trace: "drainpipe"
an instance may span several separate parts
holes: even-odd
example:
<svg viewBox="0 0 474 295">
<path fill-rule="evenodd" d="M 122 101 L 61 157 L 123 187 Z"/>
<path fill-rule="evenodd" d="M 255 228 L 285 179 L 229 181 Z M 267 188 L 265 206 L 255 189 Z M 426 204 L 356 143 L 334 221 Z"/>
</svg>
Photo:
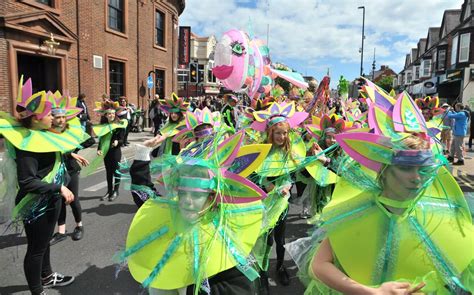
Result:
<svg viewBox="0 0 474 295">
<path fill-rule="evenodd" d="M 78 96 L 81 92 L 81 68 L 80 61 L 81 63 L 80 54 L 80 36 L 79 23 L 80 25 L 79 18 L 79 0 L 76 0 L 76 24 L 77 42 L 77 58 L 78 78 Z"/>
<path fill-rule="evenodd" d="M 136 83 L 137 89 L 137 108 L 139 109 L 141 105 L 140 102 L 141 102 L 140 91 L 140 63 L 139 44 L 139 35 L 140 37 L 139 30 L 140 21 L 139 10 L 139 3 L 143 3 L 141 1 L 137 1 L 136 3 L 137 15 L 137 28 L 136 32 L 137 36 L 136 39 L 137 63 L 137 79 Z"/>
</svg>

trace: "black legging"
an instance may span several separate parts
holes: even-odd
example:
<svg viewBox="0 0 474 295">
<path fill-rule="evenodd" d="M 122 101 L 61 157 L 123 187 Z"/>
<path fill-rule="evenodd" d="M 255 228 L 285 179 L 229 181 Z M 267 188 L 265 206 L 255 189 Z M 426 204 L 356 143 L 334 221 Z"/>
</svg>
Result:
<svg viewBox="0 0 474 295">
<path fill-rule="evenodd" d="M 75 172 L 70 175 L 70 181 L 67 187 L 74 195 L 74 201 L 70 203 L 71 208 L 75 219 L 75 222 L 78 223 L 82 221 L 82 211 L 78 193 L 79 189 L 79 172 Z M 58 225 L 64 225 L 66 221 L 66 205 L 63 198 L 61 201 L 61 209 L 58 221 Z"/>
<path fill-rule="evenodd" d="M 269 232 L 267 239 L 267 243 L 268 247 L 273 247 L 273 240 L 275 240 L 276 246 L 277 263 L 276 268 L 279 269 L 283 264 L 284 260 L 285 250 L 284 246 L 285 244 L 286 222 L 287 215 L 287 211 L 283 212 L 277 224 L 273 229 L 273 230 Z"/>
<path fill-rule="evenodd" d="M 125 129 L 124 138 L 123 142 L 125 145 L 128 141 L 128 137 L 131 127 L 131 120 L 128 120 L 128 123 L 126 128 Z"/>
<path fill-rule="evenodd" d="M 119 163 L 121 159 L 121 151 L 120 147 L 111 147 L 104 158 L 104 163 L 106 171 L 106 175 L 108 191 L 111 194 L 114 190 L 117 191 L 120 185 L 120 175 L 117 170 L 119 167 Z M 115 177 L 115 183 L 114 180 L 114 175 Z"/>
<path fill-rule="evenodd" d="M 52 237 L 61 207 L 61 202 L 58 200 L 50 204 L 46 213 L 31 223 L 24 223 L 24 226 L 27 239 L 27 250 L 24 261 L 24 270 L 30 291 L 34 294 L 40 294 L 43 290 L 41 278 L 44 278 L 52 274 L 52 270 L 50 262 L 50 247 L 49 243 Z"/>
</svg>

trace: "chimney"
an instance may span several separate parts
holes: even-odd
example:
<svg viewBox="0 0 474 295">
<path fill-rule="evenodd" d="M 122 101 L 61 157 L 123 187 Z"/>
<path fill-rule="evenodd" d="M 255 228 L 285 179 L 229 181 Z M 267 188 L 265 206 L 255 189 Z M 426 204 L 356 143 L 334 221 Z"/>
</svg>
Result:
<svg viewBox="0 0 474 295">
<path fill-rule="evenodd" d="M 379 70 L 383 71 L 389 68 L 388 67 L 387 65 L 381 65 L 381 69 Z"/>
</svg>

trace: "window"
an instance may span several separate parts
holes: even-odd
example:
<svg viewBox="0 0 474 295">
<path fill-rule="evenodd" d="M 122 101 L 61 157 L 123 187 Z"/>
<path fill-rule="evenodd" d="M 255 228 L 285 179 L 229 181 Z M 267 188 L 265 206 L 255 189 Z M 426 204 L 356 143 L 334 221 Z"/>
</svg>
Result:
<svg viewBox="0 0 474 295">
<path fill-rule="evenodd" d="M 406 84 L 410 84 L 412 81 L 412 74 L 411 72 L 407 72 L 406 75 Z"/>
<path fill-rule="evenodd" d="M 36 0 L 36 2 L 46 5 L 47 5 L 52 7 L 53 5 L 52 0 Z"/>
<path fill-rule="evenodd" d="M 124 1 L 122 0 L 108 0 L 108 27 L 112 29 L 120 32 L 124 32 Z"/>
<path fill-rule="evenodd" d="M 164 83 L 165 83 L 165 70 L 155 69 L 155 94 L 158 94 L 162 100 L 165 96 L 165 87 Z"/>
<path fill-rule="evenodd" d="M 414 80 L 419 80 L 420 76 L 420 66 L 415 66 L 414 69 L 414 76 L 415 76 Z"/>
<path fill-rule="evenodd" d="M 437 68 L 439 70 L 445 70 L 446 66 L 446 50 L 444 49 L 438 51 Z"/>
<path fill-rule="evenodd" d="M 424 77 L 428 77 L 432 74 L 430 73 L 431 71 L 431 60 L 424 60 L 423 63 L 422 72 L 423 70 L 422 76 Z"/>
<path fill-rule="evenodd" d="M 467 34 L 462 34 L 460 38 L 460 43 L 459 58 L 459 62 L 467 62 L 469 59 L 469 53 L 470 37 L 470 33 L 465 33 Z"/>
<path fill-rule="evenodd" d="M 453 38 L 452 45 L 451 57 L 451 61 L 450 65 L 454 65 L 457 61 L 457 56 L 458 40 L 458 36 L 456 36 Z"/>
<path fill-rule="evenodd" d="M 109 91 L 111 99 L 116 99 L 121 96 L 125 96 L 125 63 L 119 61 L 113 60 L 109 60 Z"/>
<path fill-rule="evenodd" d="M 189 80 L 189 70 L 178 70 L 178 83 L 187 83 Z"/>
<path fill-rule="evenodd" d="M 165 14 L 162 12 L 156 9 L 155 14 L 155 43 L 156 45 L 161 47 L 165 47 L 165 37 L 164 33 L 165 19 Z"/>
</svg>

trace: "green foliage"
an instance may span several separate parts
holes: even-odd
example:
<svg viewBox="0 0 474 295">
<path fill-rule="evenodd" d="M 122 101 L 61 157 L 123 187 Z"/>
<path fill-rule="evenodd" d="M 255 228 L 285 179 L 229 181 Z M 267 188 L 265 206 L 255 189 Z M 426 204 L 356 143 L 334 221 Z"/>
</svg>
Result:
<svg viewBox="0 0 474 295">
<path fill-rule="evenodd" d="M 384 89 L 385 91 L 390 92 L 393 87 L 393 77 L 391 76 L 388 76 L 384 77 L 377 82 L 375 84 Z"/>
</svg>

